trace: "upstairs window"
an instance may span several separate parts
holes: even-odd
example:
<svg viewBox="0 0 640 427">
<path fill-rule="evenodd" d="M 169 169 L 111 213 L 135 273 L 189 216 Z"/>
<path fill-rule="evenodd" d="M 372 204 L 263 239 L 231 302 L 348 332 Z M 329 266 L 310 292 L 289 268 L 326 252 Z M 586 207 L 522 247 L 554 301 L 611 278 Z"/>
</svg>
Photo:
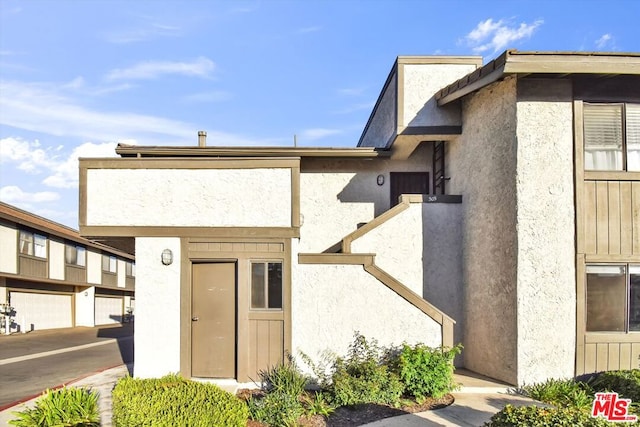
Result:
<svg viewBox="0 0 640 427">
<path fill-rule="evenodd" d="M 131 277 L 135 277 L 135 263 L 131 262 L 126 262 L 126 276 Z"/>
<path fill-rule="evenodd" d="M 640 104 L 620 103 L 584 103 L 584 154 L 585 170 L 614 171 L 640 171 Z"/>
<path fill-rule="evenodd" d="M 86 249 L 83 247 L 70 244 L 65 245 L 65 260 L 66 264 L 83 267 L 87 266 L 86 265 Z"/>
<path fill-rule="evenodd" d="M 282 309 L 282 291 L 283 287 L 282 272 L 282 262 L 251 262 L 251 309 Z"/>
<path fill-rule="evenodd" d="M 117 260 L 115 256 L 112 256 L 103 254 L 102 257 L 102 268 L 103 272 L 110 273 L 114 273 L 114 275 L 117 271 Z"/>
<path fill-rule="evenodd" d="M 46 236 L 40 235 L 32 232 L 20 230 L 19 234 L 20 238 L 20 247 L 19 249 L 21 254 L 26 255 L 42 258 L 46 259 L 47 255 L 47 240 Z"/>
</svg>

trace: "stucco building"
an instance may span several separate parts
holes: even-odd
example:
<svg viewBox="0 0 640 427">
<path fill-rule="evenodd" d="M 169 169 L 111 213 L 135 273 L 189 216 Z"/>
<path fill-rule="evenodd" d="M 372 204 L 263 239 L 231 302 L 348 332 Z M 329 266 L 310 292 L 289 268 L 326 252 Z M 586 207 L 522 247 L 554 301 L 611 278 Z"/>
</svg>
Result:
<svg viewBox="0 0 640 427">
<path fill-rule="evenodd" d="M 2 316 L 2 333 L 17 332 L 78 326 L 95 326 L 122 322 L 128 308 L 133 308 L 135 288 L 135 263 L 133 255 L 81 237 L 75 230 L 7 204 L 0 201 L 0 304 L 8 304 L 12 307 L 9 331 L 5 329 L 6 317 Z"/>
<path fill-rule="evenodd" d="M 640 54 L 507 51 L 484 66 L 480 57 L 397 57 L 356 148 L 244 147 L 207 146 L 204 133 L 193 147 L 118 146 L 119 159 L 81 159 L 80 234 L 92 238 L 113 239 L 113 245 L 134 243 L 138 269 L 135 375 L 146 377 L 177 371 L 188 377 L 223 378 L 244 382 L 255 378 L 258 370 L 283 359 L 283 353 L 301 350 L 313 356 L 327 349 L 343 353 L 356 330 L 385 344 L 420 341 L 433 346 L 463 343 L 465 349 L 458 365 L 515 385 L 609 369 L 638 367 L 640 348 L 640 188 Z"/>
</svg>

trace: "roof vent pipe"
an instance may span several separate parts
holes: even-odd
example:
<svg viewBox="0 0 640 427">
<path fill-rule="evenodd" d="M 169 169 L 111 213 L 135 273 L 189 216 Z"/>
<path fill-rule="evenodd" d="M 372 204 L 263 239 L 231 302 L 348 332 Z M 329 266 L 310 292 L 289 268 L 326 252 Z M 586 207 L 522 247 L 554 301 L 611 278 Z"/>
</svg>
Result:
<svg viewBox="0 0 640 427">
<path fill-rule="evenodd" d="M 199 131 L 198 134 L 198 141 L 199 147 L 206 147 L 206 138 L 207 134 L 206 131 Z"/>
</svg>

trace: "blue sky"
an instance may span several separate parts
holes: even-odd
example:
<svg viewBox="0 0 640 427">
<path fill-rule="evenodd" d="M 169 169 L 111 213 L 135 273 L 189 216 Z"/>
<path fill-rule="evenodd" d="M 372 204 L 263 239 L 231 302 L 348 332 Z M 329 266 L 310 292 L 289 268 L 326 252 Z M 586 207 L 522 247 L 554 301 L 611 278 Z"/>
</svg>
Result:
<svg viewBox="0 0 640 427">
<path fill-rule="evenodd" d="M 117 1 L 1 0 L 0 5 L 0 200 L 77 228 L 78 178 L 77 157 L 111 157 L 118 142 L 145 145 L 197 145 L 197 130 L 208 131 L 208 145 L 292 145 L 294 133 L 300 146 L 355 146 L 392 65 L 397 55 L 482 55 L 486 63 L 506 49 L 533 50 L 640 51 L 640 1 L 411 1 L 407 0 L 385 1 L 196 1 Z"/>
</svg>

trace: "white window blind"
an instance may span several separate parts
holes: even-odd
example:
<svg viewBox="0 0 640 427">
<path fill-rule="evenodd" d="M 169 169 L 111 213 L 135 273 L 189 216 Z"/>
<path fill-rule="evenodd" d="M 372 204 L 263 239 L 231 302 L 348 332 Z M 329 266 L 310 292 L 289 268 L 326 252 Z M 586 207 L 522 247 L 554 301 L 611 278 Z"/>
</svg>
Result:
<svg viewBox="0 0 640 427">
<path fill-rule="evenodd" d="M 640 171 L 640 104 L 626 104 L 626 130 L 627 152 L 627 171 Z"/>
<path fill-rule="evenodd" d="M 623 170 L 623 157 L 622 153 L 623 147 L 622 108 L 622 104 L 592 104 L 584 103 L 584 133 L 585 169 L 590 170 Z"/>
</svg>

